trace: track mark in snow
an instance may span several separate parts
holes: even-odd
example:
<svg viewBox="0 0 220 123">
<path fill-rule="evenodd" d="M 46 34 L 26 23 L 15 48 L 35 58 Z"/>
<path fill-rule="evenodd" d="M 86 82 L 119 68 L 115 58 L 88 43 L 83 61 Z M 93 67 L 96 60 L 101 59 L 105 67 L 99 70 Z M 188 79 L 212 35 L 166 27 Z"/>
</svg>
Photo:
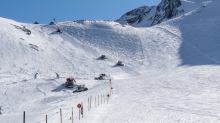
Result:
<svg viewBox="0 0 220 123">
<path fill-rule="evenodd" d="M 42 93 L 44 94 L 45 97 L 46 95 L 46 93 L 40 90 L 42 89 L 38 88 L 40 87 L 38 86 L 43 84 L 37 84 L 36 86 L 36 90 L 37 90 Z"/>
<path fill-rule="evenodd" d="M 121 69 L 127 73 L 131 76 L 136 76 L 141 74 L 139 73 L 138 72 L 133 70 L 129 67 L 125 66 L 124 65 Z"/>
</svg>

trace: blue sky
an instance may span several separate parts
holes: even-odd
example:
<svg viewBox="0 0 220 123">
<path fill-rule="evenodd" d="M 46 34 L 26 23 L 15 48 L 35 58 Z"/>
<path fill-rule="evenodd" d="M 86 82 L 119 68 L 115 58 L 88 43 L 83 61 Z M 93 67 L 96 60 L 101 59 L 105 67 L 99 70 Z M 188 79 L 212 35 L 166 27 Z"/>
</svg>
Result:
<svg viewBox="0 0 220 123">
<path fill-rule="evenodd" d="M 158 5 L 161 0 L 1 0 L 0 3 L 0 17 L 2 17 L 15 20 L 21 22 L 28 23 L 32 23 L 36 21 L 43 24 L 47 24 L 52 21 L 53 21 L 53 18 L 56 18 L 56 21 L 61 22 L 65 21 L 80 20 L 84 19 L 89 20 L 115 20 L 121 17 L 122 15 L 131 10 L 144 5 L 150 6 L 154 5 Z"/>
</svg>

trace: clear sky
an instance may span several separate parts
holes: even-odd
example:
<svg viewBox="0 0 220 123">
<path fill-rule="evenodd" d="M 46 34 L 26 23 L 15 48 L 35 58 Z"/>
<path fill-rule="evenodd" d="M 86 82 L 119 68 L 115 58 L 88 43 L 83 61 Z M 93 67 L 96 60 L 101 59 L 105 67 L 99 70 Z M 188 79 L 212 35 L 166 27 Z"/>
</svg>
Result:
<svg viewBox="0 0 220 123">
<path fill-rule="evenodd" d="M 65 21 L 80 20 L 84 19 L 89 20 L 115 20 L 121 17 L 122 15 L 131 10 L 144 5 L 150 6 L 154 5 L 158 5 L 162 0 L 0 0 L 0 17 L 2 17 L 15 20 L 19 22 L 30 23 L 32 23 L 36 21 L 43 24 L 46 24 L 54 20 L 52 19 L 56 17 L 56 21 L 61 22 Z"/>
</svg>

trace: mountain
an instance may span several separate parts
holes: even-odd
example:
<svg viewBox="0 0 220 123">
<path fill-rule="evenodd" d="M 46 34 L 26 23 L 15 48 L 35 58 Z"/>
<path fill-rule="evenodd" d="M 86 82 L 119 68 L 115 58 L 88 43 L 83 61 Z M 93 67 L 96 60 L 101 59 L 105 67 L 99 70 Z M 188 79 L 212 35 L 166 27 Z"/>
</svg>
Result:
<svg viewBox="0 0 220 123">
<path fill-rule="evenodd" d="M 144 6 L 137 8 L 128 12 L 121 17 L 120 19 L 116 20 L 118 22 L 122 24 L 128 24 L 134 26 L 150 26 L 153 21 L 154 21 L 153 16 L 153 15 L 156 11 L 156 7 L 154 6 L 149 7 L 147 6 Z"/>
<path fill-rule="evenodd" d="M 132 26 L 124 25 L 114 21 L 92 20 L 81 20 L 75 21 L 59 22 L 54 25 L 36 24 L 27 24 L 4 18 L 0 18 L 0 109 L 0 123 L 15 123 L 23 121 L 23 113 L 25 110 L 26 120 L 27 123 L 45 123 L 46 117 L 48 122 L 56 123 L 61 122 L 71 122 L 73 114 L 75 123 L 86 123 L 90 122 L 95 123 L 122 123 L 126 122 L 137 123 L 157 123 L 164 122 L 168 123 L 191 122 L 199 123 L 204 122 L 220 122 L 219 115 L 219 106 L 220 50 L 220 14 L 219 12 L 220 0 L 211 1 L 193 0 L 195 1 L 184 0 L 178 10 L 184 9 L 184 13 L 150 27 L 137 28 Z M 88 87 L 88 91 L 77 93 L 73 93 L 73 88 L 66 88 L 62 85 L 68 77 L 73 77 L 79 85 L 84 85 Z M 103 73 L 110 75 L 111 80 L 95 80 L 94 78 Z M 77 106 L 79 103 L 83 103 L 83 118 L 79 117 L 79 110 Z M 124 62 L 125 66 L 116 66 L 118 59 Z M 108 59 L 102 60 L 99 57 L 104 54 Z M 59 27 L 62 33 L 55 32 Z M 56 72 L 61 76 L 57 79 Z M 148 10 L 144 6 L 143 11 Z M 31 34 L 27 33 L 30 29 Z M 157 7 L 154 7 L 156 13 Z"/>
<path fill-rule="evenodd" d="M 162 0 L 162 1 L 157 7 L 156 13 L 155 14 L 154 19 L 151 25 L 159 24 L 160 23 L 164 20 L 166 19 L 170 19 L 174 17 L 183 13 L 184 13 L 184 10 L 182 9 L 178 9 L 182 4 L 180 0 Z"/>
<path fill-rule="evenodd" d="M 140 7 L 130 11 L 123 15 L 122 16 L 122 17 L 117 20 L 116 21 L 122 24 L 128 24 L 135 27 L 149 27 L 160 23 L 175 17 L 177 17 L 187 13 L 198 8 L 198 7 L 205 6 L 207 2 L 206 0 L 162 0 L 159 4 L 158 6 L 150 6 L 152 7 L 144 6 Z"/>
</svg>

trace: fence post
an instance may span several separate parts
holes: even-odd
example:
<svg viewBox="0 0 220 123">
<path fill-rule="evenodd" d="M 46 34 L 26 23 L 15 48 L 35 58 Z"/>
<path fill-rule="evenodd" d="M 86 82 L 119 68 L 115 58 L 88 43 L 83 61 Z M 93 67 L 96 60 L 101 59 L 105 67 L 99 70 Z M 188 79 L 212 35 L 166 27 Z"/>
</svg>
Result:
<svg viewBox="0 0 220 123">
<path fill-rule="evenodd" d="M 80 107 L 79 109 L 79 121 L 80 119 Z"/>
<path fill-rule="evenodd" d="M 95 97 L 95 108 L 96 106 L 96 95 Z"/>
<path fill-rule="evenodd" d="M 25 110 L 23 113 L 23 123 L 25 123 Z"/>
<path fill-rule="evenodd" d="M 91 111 L 91 106 L 92 100 L 92 96 L 90 96 L 90 109 Z"/>
<path fill-rule="evenodd" d="M 89 101 L 89 97 L 88 100 L 88 112 L 90 108 L 89 105 L 90 107 Z"/>
<path fill-rule="evenodd" d="M 62 111 L 60 107 L 60 119 L 61 123 L 62 123 Z"/>
<path fill-rule="evenodd" d="M 83 103 L 81 102 L 82 107 L 81 108 L 81 113 L 83 119 Z"/>
<path fill-rule="evenodd" d="M 1 108 L 2 108 L 0 105 L 0 116 L 2 114 L 1 112 Z"/>
<path fill-rule="evenodd" d="M 47 114 L 46 116 L 46 123 L 47 123 Z"/>
<path fill-rule="evenodd" d="M 103 94 L 104 102 L 105 104 L 105 96 Z"/>
<path fill-rule="evenodd" d="M 109 94 L 113 94 L 113 87 L 111 87 L 111 93 Z"/>
<path fill-rule="evenodd" d="M 107 104 L 109 99 L 110 98 L 110 94 L 107 94 Z"/>
<path fill-rule="evenodd" d="M 98 107 L 99 105 L 99 94 L 98 96 Z"/>
<path fill-rule="evenodd" d="M 102 103 L 102 95 L 100 95 L 101 97 L 101 105 Z"/>
<path fill-rule="evenodd" d="M 73 112 L 73 106 L 72 108 L 72 123 L 74 123 L 74 119 Z"/>
</svg>

